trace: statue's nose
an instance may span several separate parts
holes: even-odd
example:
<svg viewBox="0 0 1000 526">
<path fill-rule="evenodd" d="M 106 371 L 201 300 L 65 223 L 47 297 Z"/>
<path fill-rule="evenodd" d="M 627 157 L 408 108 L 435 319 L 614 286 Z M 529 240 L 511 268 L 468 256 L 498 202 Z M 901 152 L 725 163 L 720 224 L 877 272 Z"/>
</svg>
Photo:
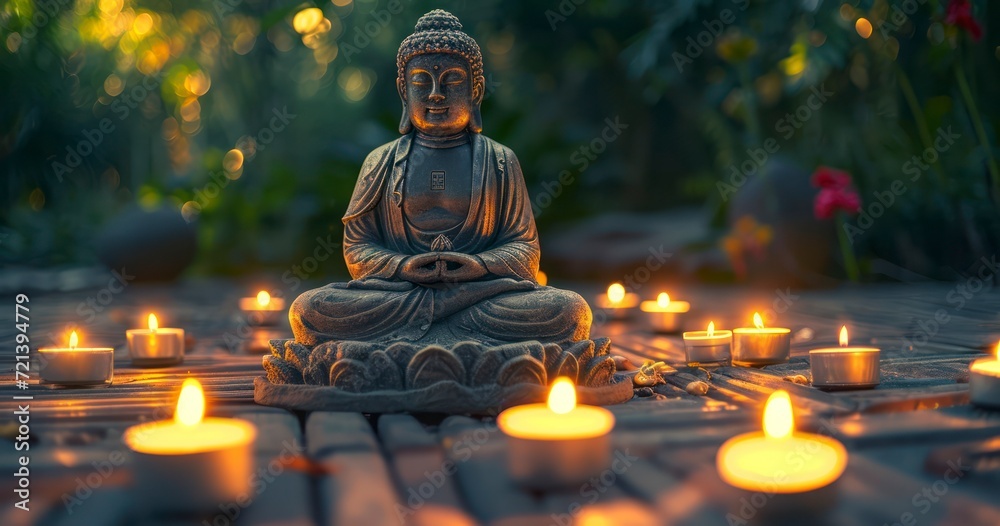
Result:
<svg viewBox="0 0 1000 526">
<path fill-rule="evenodd" d="M 445 97 L 441 91 L 440 86 L 435 83 L 435 84 L 428 98 L 431 102 L 439 102 L 444 101 Z"/>
</svg>

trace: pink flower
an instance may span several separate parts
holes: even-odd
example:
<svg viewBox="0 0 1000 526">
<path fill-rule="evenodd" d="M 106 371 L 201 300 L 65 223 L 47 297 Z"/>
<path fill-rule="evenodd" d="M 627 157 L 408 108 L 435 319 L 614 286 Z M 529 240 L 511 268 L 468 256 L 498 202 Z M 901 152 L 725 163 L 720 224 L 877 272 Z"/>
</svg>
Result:
<svg viewBox="0 0 1000 526">
<path fill-rule="evenodd" d="M 859 196 L 853 189 L 844 187 L 840 188 L 831 188 L 822 188 L 817 195 L 814 202 L 814 214 L 817 219 L 823 220 L 833 218 L 838 211 L 843 211 L 852 215 L 856 214 L 860 211 L 861 205 Z"/>
<path fill-rule="evenodd" d="M 849 187 L 852 182 L 851 176 L 846 172 L 825 166 L 821 166 L 816 169 L 812 176 L 812 185 L 824 189 L 836 189 Z"/>
<path fill-rule="evenodd" d="M 970 0 L 950 0 L 946 8 L 946 13 L 945 22 L 951 25 L 965 29 L 976 42 L 982 37 L 982 27 L 973 16 L 972 11 L 972 5 Z"/>
</svg>

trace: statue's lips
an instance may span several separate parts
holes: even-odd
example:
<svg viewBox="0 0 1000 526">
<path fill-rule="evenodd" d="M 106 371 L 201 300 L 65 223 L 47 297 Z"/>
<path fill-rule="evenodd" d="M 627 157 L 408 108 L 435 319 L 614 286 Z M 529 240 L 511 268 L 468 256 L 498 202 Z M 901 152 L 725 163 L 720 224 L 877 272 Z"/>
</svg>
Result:
<svg viewBox="0 0 1000 526">
<path fill-rule="evenodd" d="M 449 108 L 448 107 L 445 107 L 441 108 L 427 108 L 427 112 L 431 114 L 443 114 L 447 113 Z"/>
</svg>

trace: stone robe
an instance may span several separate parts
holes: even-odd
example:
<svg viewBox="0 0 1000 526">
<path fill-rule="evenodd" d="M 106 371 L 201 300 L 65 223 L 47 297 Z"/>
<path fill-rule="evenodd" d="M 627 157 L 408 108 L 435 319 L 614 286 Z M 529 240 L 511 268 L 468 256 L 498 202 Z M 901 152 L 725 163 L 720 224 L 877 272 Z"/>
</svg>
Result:
<svg viewBox="0 0 1000 526">
<path fill-rule="evenodd" d="M 371 152 L 364 163 L 344 219 L 344 256 L 353 281 L 332 284 L 302 293 L 291 306 L 289 317 L 296 341 L 312 346 L 329 340 L 381 342 L 405 341 L 435 343 L 446 345 L 469 340 L 492 344 L 531 340 L 560 344 L 589 338 L 592 315 L 588 304 L 576 293 L 536 284 L 540 249 L 529 197 L 519 163 L 510 149 L 480 134 L 471 134 L 472 164 L 469 172 L 455 177 L 472 176 L 471 204 L 465 222 L 448 232 L 447 250 L 478 256 L 490 272 L 479 280 L 457 283 L 415 284 L 401 279 L 397 273 L 405 257 L 440 250 L 441 240 L 409 226 L 402 212 L 404 179 L 414 135 L 408 134 Z"/>
</svg>

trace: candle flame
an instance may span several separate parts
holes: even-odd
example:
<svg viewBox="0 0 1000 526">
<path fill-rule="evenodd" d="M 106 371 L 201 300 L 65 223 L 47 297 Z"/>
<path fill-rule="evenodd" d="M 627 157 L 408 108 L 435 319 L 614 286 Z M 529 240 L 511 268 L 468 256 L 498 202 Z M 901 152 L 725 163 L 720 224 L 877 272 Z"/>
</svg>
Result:
<svg viewBox="0 0 1000 526">
<path fill-rule="evenodd" d="M 148 316 L 148 326 L 151 331 L 156 331 L 158 328 L 158 321 L 155 315 L 155 314 L 150 313 Z"/>
<path fill-rule="evenodd" d="M 714 336 L 715 328 L 714 323 L 715 322 L 711 321 L 708 325 L 707 331 L 707 335 L 708 337 L 712 337 Z"/>
<path fill-rule="evenodd" d="M 839 344 L 841 347 L 845 347 L 849 345 L 848 331 L 845 324 L 840 330 L 839 339 Z"/>
<path fill-rule="evenodd" d="M 79 337 L 76 331 L 75 330 L 71 332 L 71 334 L 69 338 L 69 347 L 70 349 L 74 349 L 78 347 L 79 341 Z"/>
<path fill-rule="evenodd" d="M 536 279 L 537 283 L 541 286 L 546 286 L 548 281 L 547 274 L 539 269 L 536 274 Z"/>
<path fill-rule="evenodd" d="M 791 436 L 794 428 L 794 420 L 792 406 L 789 394 L 783 390 L 777 390 L 771 394 L 765 406 L 763 420 L 763 430 L 764 434 L 767 438 L 778 439 L 783 439 Z"/>
<path fill-rule="evenodd" d="M 657 304 L 659 308 L 664 309 L 669 305 L 670 301 L 670 296 L 665 292 L 661 292 L 657 297 Z"/>
<path fill-rule="evenodd" d="M 549 409 L 556 414 L 564 414 L 568 413 L 574 409 L 576 405 L 576 394 L 573 382 L 568 377 L 560 377 L 554 382 L 550 391 L 547 403 Z"/>
<path fill-rule="evenodd" d="M 623 301 L 625 297 L 626 293 L 624 286 L 619 283 L 614 283 L 609 286 L 607 291 L 607 295 L 609 299 L 612 303 L 619 303 Z"/>
<path fill-rule="evenodd" d="M 205 402 L 203 390 L 199 381 L 193 378 L 188 378 L 183 382 L 174 417 L 175 421 L 179 424 L 187 426 L 193 426 L 201 422 L 204 414 L 205 406 Z"/>
<path fill-rule="evenodd" d="M 753 322 L 756 328 L 760 329 L 764 328 L 764 324 L 759 312 L 755 312 L 753 318 Z"/>
<path fill-rule="evenodd" d="M 995 353 L 998 360 L 999 362 L 1000 360 L 1000 343 L 999 341 L 995 349 Z"/>
<path fill-rule="evenodd" d="M 263 307 L 268 305 L 271 300 L 271 296 L 267 291 L 261 290 L 257 295 L 257 301 L 259 305 Z"/>
</svg>

